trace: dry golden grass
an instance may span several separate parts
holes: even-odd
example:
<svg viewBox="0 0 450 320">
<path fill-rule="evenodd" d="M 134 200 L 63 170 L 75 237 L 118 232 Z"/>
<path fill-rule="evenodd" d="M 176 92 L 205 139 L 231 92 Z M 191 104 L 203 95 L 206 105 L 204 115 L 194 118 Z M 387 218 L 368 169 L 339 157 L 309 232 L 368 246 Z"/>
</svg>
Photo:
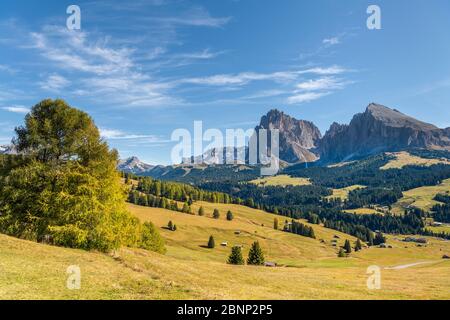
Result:
<svg viewBox="0 0 450 320">
<path fill-rule="evenodd" d="M 412 155 L 407 152 L 399 152 L 395 153 L 386 153 L 395 157 L 395 159 L 389 161 L 387 164 L 379 169 L 385 170 L 390 169 L 400 169 L 408 165 L 429 166 L 437 164 L 446 164 L 450 165 L 450 161 L 446 159 L 427 159 Z"/>
<path fill-rule="evenodd" d="M 306 178 L 302 178 L 292 177 L 288 175 L 275 175 L 277 176 L 272 176 L 264 178 L 256 179 L 249 182 L 259 186 L 296 186 L 311 185 L 311 182 Z"/>
<path fill-rule="evenodd" d="M 440 259 L 444 253 L 450 254 L 450 242 L 431 239 L 426 247 L 418 247 L 413 244 L 401 242 L 400 237 L 388 236 L 388 242 L 393 245 L 393 249 L 370 248 L 353 254 L 348 258 L 336 258 L 337 248 L 330 246 L 334 235 L 339 236 L 338 242 L 341 246 L 346 238 L 354 241 L 353 237 L 314 224 L 317 240 L 307 238 L 273 229 L 273 218 L 278 218 L 281 226 L 284 218 L 245 207 L 234 205 L 197 203 L 193 205 L 195 211 L 201 204 L 208 215 L 202 217 L 154 208 L 147 208 L 130 205 L 128 209 L 144 221 L 152 221 L 159 227 L 167 243 L 168 253 L 163 255 L 136 249 L 125 248 L 117 252 L 116 258 L 106 254 L 54 247 L 30 242 L 0 235 L 0 299 L 235 299 L 450 299 L 450 262 Z M 227 265 L 225 262 L 233 244 L 244 244 L 244 255 L 254 240 L 259 240 L 268 260 L 286 265 L 278 268 Z M 66 267 L 73 264 L 81 266 L 82 278 L 81 290 L 74 291 L 66 289 Z M 366 286 L 367 277 L 366 270 L 369 265 L 381 266 L 382 290 L 368 290 Z M 383 268 L 419 262 L 428 263 L 404 269 L 388 270 Z M 204 248 L 210 234 L 216 238 L 216 249 Z M 177 224 L 178 230 L 174 232 L 162 229 L 171 220 Z M 210 217 L 214 208 L 220 209 L 221 217 L 216 220 Z M 231 210 L 235 217 L 232 222 L 225 219 L 227 209 Z M 221 241 L 228 241 L 229 247 L 220 247 Z M 237 230 L 241 231 L 240 235 L 234 234 Z"/>
<path fill-rule="evenodd" d="M 344 211 L 348 213 L 359 214 L 363 215 L 366 214 L 382 214 L 382 213 L 374 209 L 370 208 L 359 208 L 355 209 L 349 209 Z"/>
<path fill-rule="evenodd" d="M 366 188 L 366 186 L 360 185 L 353 185 L 348 187 L 337 189 L 332 189 L 333 193 L 332 195 L 327 197 L 328 199 L 333 198 L 339 198 L 343 200 L 349 199 L 348 198 L 348 196 L 350 192 L 355 190 L 358 189 L 362 189 Z"/>
<path fill-rule="evenodd" d="M 346 162 L 341 162 L 333 164 L 326 166 L 329 168 L 334 168 L 341 167 L 357 162 L 355 161 L 348 161 Z"/>
<path fill-rule="evenodd" d="M 445 224 L 447 225 L 437 226 L 428 226 L 425 228 L 433 232 L 438 233 L 442 233 L 442 232 L 450 234 L 450 224 Z"/>
</svg>

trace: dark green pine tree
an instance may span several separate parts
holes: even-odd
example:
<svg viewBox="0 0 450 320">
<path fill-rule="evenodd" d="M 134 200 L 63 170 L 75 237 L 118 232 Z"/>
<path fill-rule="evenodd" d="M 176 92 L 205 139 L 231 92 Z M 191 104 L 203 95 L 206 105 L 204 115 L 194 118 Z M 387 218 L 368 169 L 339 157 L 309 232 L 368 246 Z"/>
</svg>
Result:
<svg viewBox="0 0 450 320">
<path fill-rule="evenodd" d="M 367 243 L 369 246 L 373 246 L 374 244 L 374 239 L 372 231 L 371 232 L 368 228 L 366 232 Z"/>
<path fill-rule="evenodd" d="M 220 213 L 218 209 L 214 209 L 213 216 L 214 219 L 219 219 L 220 217 Z"/>
<path fill-rule="evenodd" d="M 277 230 L 278 230 L 278 226 L 279 222 L 278 223 L 278 218 L 274 218 L 274 229 Z"/>
<path fill-rule="evenodd" d="M 226 217 L 228 221 L 232 221 L 234 217 L 233 218 L 233 214 L 230 210 L 227 212 L 227 216 Z"/>
<path fill-rule="evenodd" d="M 350 254 L 352 250 L 351 247 L 350 241 L 347 238 L 346 242 L 345 240 L 344 249 L 347 254 Z"/>
<path fill-rule="evenodd" d="M 311 226 L 309 229 L 308 235 L 309 237 L 314 239 L 316 238 L 315 235 L 314 230 Z"/>
<path fill-rule="evenodd" d="M 258 241 L 257 241 L 253 243 L 251 248 L 250 249 L 247 261 L 248 266 L 249 265 L 263 265 L 265 261 L 264 255 L 262 250 Z"/>
<path fill-rule="evenodd" d="M 386 242 L 386 239 L 381 232 L 377 232 L 373 241 L 374 246 L 375 245 L 379 245 L 382 244 Z"/>
<path fill-rule="evenodd" d="M 208 244 L 208 248 L 212 249 L 215 248 L 215 241 L 213 236 L 211 235 L 209 238 Z"/>
<path fill-rule="evenodd" d="M 201 206 L 198 211 L 198 215 L 200 216 L 204 216 L 205 215 L 204 208 Z"/>
<path fill-rule="evenodd" d="M 245 262 L 244 261 L 241 248 L 242 247 L 234 246 L 228 259 L 228 263 L 230 264 L 237 265 L 244 265 Z"/>
</svg>

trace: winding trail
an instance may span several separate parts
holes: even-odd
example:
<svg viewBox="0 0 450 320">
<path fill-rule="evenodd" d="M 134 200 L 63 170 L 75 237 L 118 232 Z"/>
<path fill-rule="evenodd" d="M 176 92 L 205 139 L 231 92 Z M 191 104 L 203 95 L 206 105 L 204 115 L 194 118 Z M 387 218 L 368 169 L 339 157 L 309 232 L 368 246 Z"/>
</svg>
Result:
<svg viewBox="0 0 450 320">
<path fill-rule="evenodd" d="M 433 263 L 437 261 L 427 261 L 425 262 L 420 262 L 408 264 L 400 265 L 392 267 L 386 267 L 383 269 L 390 270 L 397 270 L 404 269 L 420 265 Z"/>
</svg>

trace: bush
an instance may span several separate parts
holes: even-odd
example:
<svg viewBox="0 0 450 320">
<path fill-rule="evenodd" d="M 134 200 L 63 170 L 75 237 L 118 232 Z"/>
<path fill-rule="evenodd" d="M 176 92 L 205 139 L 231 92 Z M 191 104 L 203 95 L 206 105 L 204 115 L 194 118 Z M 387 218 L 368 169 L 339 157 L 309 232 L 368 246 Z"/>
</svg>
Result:
<svg viewBox="0 0 450 320">
<path fill-rule="evenodd" d="M 52 226 L 48 228 L 49 234 L 51 238 L 51 242 L 55 245 L 68 247 L 73 248 L 88 248 L 88 232 L 85 230 L 83 230 L 74 225 L 67 225 L 63 226 Z"/>
<path fill-rule="evenodd" d="M 214 209 L 213 216 L 214 219 L 219 219 L 220 217 L 220 213 L 218 209 Z"/>
<path fill-rule="evenodd" d="M 166 250 L 164 246 L 164 241 L 158 232 L 153 223 L 149 222 L 145 222 L 142 226 L 140 244 L 139 242 L 139 247 L 148 250 L 164 254 Z"/>
<path fill-rule="evenodd" d="M 232 221 L 234 217 L 232 212 L 230 210 L 227 212 L 227 216 L 226 217 L 228 221 Z"/>
</svg>

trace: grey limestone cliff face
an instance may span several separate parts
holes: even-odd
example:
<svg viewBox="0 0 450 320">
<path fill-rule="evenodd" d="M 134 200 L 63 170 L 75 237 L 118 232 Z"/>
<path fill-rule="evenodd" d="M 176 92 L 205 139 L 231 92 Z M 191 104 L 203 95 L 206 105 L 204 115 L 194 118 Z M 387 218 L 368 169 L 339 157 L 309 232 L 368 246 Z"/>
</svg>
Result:
<svg viewBox="0 0 450 320">
<path fill-rule="evenodd" d="M 280 145 L 280 151 L 279 155 L 280 159 L 289 163 L 304 162 L 310 162 L 318 159 L 317 155 L 313 152 L 321 138 L 320 130 L 311 122 L 303 120 L 298 120 L 285 114 L 282 112 L 275 109 L 270 111 L 265 115 L 261 119 L 259 126 L 255 127 L 257 132 L 260 129 L 279 129 Z"/>
<path fill-rule="evenodd" d="M 349 125 L 341 125 L 334 123 L 320 141 L 318 149 L 321 159 L 325 161 L 344 161 L 350 158 L 364 156 L 386 151 L 396 151 L 411 148 L 444 149 L 450 150 L 450 137 L 448 129 L 440 129 L 434 125 L 423 122 L 406 115 L 394 109 L 391 109 L 381 105 L 372 103 L 367 108 L 365 112 L 355 115 Z"/>
</svg>

